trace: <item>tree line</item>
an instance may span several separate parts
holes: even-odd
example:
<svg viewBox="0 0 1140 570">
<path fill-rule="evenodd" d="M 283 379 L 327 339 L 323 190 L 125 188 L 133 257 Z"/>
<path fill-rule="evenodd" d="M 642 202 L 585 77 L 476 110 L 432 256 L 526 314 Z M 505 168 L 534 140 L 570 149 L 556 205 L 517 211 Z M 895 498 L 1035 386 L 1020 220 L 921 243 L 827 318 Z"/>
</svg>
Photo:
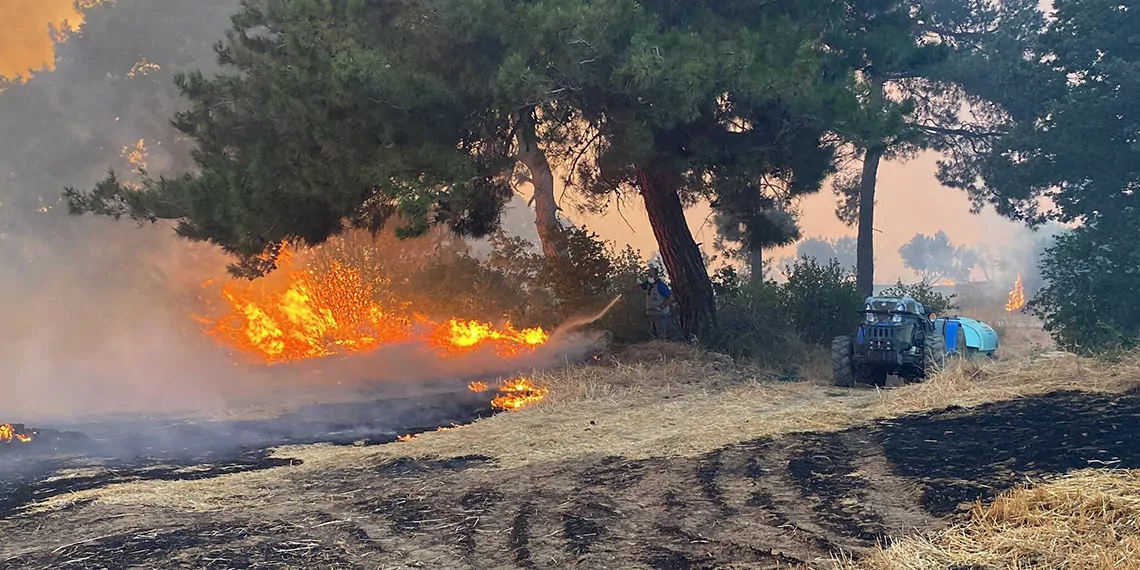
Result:
<svg viewBox="0 0 1140 570">
<path fill-rule="evenodd" d="M 1056 0 L 1048 19 L 1032 0 L 776 0 L 661 1 L 657 0 L 245 0 L 215 50 L 220 73 L 178 73 L 174 82 L 190 108 L 174 115 L 174 127 L 194 144 L 193 165 L 174 177 L 143 175 L 140 183 L 126 183 L 113 171 L 90 191 L 65 190 L 71 211 L 145 220 L 175 219 L 180 236 L 216 244 L 236 257 L 232 272 L 252 278 L 272 270 L 282 242 L 316 245 L 353 228 L 377 230 L 398 219 L 400 236 L 421 235 L 440 225 L 466 237 L 492 234 L 518 180 L 531 182 L 543 254 L 553 258 L 569 255 L 557 216 L 556 173 L 599 212 L 627 194 L 640 196 L 680 302 L 682 327 L 700 339 L 715 339 L 720 328 L 714 282 L 684 218 L 685 206 L 703 200 L 712 205 L 725 247 L 747 259 L 757 280 L 763 250 L 798 240 L 795 201 L 835 179 L 840 219 L 856 227 L 856 285 L 860 294 L 870 294 L 874 273 L 875 182 L 880 161 L 905 159 L 924 149 L 940 152 L 938 179 L 967 193 L 973 202 L 1036 228 L 1050 221 L 1074 225 L 1042 258 L 1043 287 L 1032 307 L 1066 346 L 1088 349 L 1129 344 L 1137 337 L 1136 305 L 1121 293 L 1138 284 L 1136 250 L 1125 246 L 1138 236 L 1133 193 L 1140 181 L 1136 88 L 1140 81 L 1140 44 L 1130 39 L 1140 23 L 1140 9 L 1104 0 Z"/>
</svg>

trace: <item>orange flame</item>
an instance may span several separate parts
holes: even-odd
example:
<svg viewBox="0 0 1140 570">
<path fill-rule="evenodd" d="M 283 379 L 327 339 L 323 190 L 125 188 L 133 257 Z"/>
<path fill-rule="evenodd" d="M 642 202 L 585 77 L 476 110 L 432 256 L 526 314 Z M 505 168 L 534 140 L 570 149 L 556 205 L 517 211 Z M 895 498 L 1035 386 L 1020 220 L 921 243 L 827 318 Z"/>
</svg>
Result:
<svg viewBox="0 0 1140 570">
<path fill-rule="evenodd" d="M 30 443 L 35 437 L 31 434 L 22 433 L 24 426 L 14 426 L 11 424 L 0 424 L 0 442 L 7 443 L 11 443 L 14 441 L 21 443 Z"/>
<path fill-rule="evenodd" d="M 284 253 L 280 261 L 287 283 L 282 292 L 266 293 L 258 284 L 233 282 L 223 288 L 222 295 L 228 305 L 228 313 L 217 319 L 202 318 L 210 335 L 223 344 L 272 364 L 324 357 L 336 354 L 365 352 L 386 344 L 420 341 L 446 354 L 461 354 L 491 345 L 499 356 L 514 356 L 545 343 L 550 336 L 541 328 L 516 330 L 507 323 L 501 330 L 488 323 L 450 319 L 443 323 L 436 323 L 420 315 L 406 316 L 384 309 L 374 301 L 374 291 L 356 270 L 334 262 L 327 271 L 284 269 L 292 263 L 291 254 Z"/>
<path fill-rule="evenodd" d="M 1014 312 L 1020 310 L 1025 307 L 1026 303 L 1021 275 L 1019 274 L 1017 277 L 1014 288 L 1010 291 L 1006 308 L 1007 312 Z"/>
<path fill-rule="evenodd" d="M 534 385 L 527 378 L 518 378 L 503 383 L 498 389 L 499 395 L 492 400 L 492 407 L 497 410 L 504 411 L 515 411 L 544 399 L 549 391 L 547 388 Z"/>
<path fill-rule="evenodd" d="M 534 328 L 517 331 L 507 323 L 502 331 L 494 330 L 490 324 L 473 321 L 462 321 L 452 319 L 437 329 L 434 339 L 438 345 L 448 346 L 458 350 L 468 349 L 489 341 L 496 342 L 497 353 L 504 356 L 511 356 L 519 353 L 523 348 L 541 345 L 548 340 L 549 336 L 542 328 Z"/>
</svg>

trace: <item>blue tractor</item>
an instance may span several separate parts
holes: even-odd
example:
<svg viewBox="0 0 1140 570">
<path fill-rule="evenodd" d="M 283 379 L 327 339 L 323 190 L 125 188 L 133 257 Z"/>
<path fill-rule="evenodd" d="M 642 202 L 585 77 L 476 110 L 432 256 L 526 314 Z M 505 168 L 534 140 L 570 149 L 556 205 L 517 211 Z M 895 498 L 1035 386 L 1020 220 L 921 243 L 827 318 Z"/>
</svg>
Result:
<svg viewBox="0 0 1140 570">
<path fill-rule="evenodd" d="M 922 304 L 910 297 L 868 297 L 862 312 L 863 319 L 855 336 L 844 335 L 833 339 L 831 354 L 834 382 L 836 386 L 853 387 L 857 383 L 885 386 L 890 375 L 898 376 L 906 382 L 915 382 L 926 378 L 945 364 L 946 342 L 932 317 Z"/>
<path fill-rule="evenodd" d="M 980 355 L 995 359 L 998 346 L 997 333 L 986 324 L 966 317 L 937 317 L 915 299 L 908 297 L 870 297 L 866 299 L 859 329 L 854 336 L 840 336 L 833 339 L 831 356 L 835 386 L 852 387 L 857 383 L 885 386 L 890 375 L 894 375 L 909 383 L 924 380 L 943 367 L 947 356 L 975 357 Z"/>
</svg>

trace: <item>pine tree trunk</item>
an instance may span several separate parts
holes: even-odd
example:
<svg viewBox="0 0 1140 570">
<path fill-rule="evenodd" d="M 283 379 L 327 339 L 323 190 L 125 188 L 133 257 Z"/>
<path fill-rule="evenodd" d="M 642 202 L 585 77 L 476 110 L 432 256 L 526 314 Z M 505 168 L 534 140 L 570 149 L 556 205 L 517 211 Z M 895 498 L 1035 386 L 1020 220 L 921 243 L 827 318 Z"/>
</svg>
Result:
<svg viewBox="0 0 1140 570">
<path fill-rule="evenodd" d="M 759 248 L 758 248 L 748 250 L 748 259 L 750 275 L 750 281 L 753 283 L 759 283 L 764 280 L 763 251 Z"/>
<path fill-rule="evenodd" d="M 882 150 L 876 146 L 868 149 L 865 156 L 861 178 L 859 198 L 856 279 L 858 291 L 864 296 L 872 296 L 874 287 L 874 220 L 875 198 L 878 171 L 882 156 Z"/>
<path fill-rule="evenodd" d="M 548 257 L 558 257 L 566 254 L 565 246 L 561 243 L 562 229 L 557 216 L 558 207 L 555 199 L 554 178 L 547 155 L 538 145 L 534 109 L 519 114 L 516 123 L 516 139 L 519 147 L 518 158 L 528 169 L 534 191 L 533 199 L 536 215 L 536 227 L 544 253 Z"/>
<path fill-rule="evenodd" d="M 687 224 L 677 186 L 678 177 L 663 169 L 639 168 L 637 172 L 638 183 L 661 255 L 677 298 L 682 330 L 687 339 L 695 334 L 700 342 L 714 341 L 717 330 L 717 317 L 712 284 L 699 248 Z"/>
</svg>

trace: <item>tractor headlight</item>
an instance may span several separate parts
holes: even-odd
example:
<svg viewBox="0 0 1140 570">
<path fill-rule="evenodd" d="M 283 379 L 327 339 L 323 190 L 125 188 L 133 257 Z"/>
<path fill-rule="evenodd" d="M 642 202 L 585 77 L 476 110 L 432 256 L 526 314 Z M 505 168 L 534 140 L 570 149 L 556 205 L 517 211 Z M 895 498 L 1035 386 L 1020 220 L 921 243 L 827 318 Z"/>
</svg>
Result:
<svg viewBox="0 0 1140 570">
<path fill-rule="evenodd" d="M 901 323 L 903 319 L 902 315 L 896 314 L 891 316 L 891 322 L 896 324 Z"/>
<path fill-rule="evenodd" d="M 872 323 L 872 325 L 875 321 L 875 317 L 874 315 L 870 313 L 866 313 L 864 317 L 864 321 L 867 323 Z"/>
</svg>

